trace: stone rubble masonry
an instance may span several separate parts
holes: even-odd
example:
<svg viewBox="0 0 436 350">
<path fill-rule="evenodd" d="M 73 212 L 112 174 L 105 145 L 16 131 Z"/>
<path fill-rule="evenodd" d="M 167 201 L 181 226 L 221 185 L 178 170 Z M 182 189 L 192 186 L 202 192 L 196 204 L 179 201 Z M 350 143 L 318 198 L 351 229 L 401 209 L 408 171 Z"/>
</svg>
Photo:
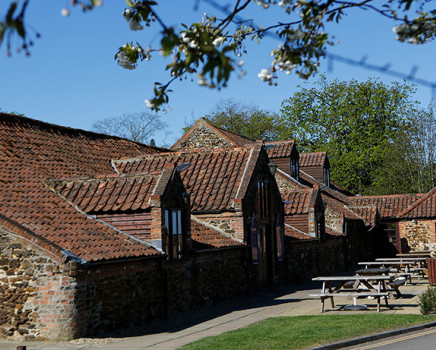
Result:
<svg viewBox="0 0 436 350">
<path fill-rule="evenodd" d="M 244 240 L 244 225 L 242 212 L 224 212 L 217 214 L 197 214 L 196 216 L 200 219 L 224 232 L 226 234 L 230 236 L 240 240 Z"/>
<path fill-rule="evenodd" d="M 336 232 L 343 232 L 344 216 L 339 213 L 336 211 L 332 210 L 327 206 L 326 205 L 325 212 L 325 224 L 326 228 L 328 228 Z"/>
<path fill-rule="evenodd" d="M 202 148 L 207 149 L 223 148 L 227 148 L 233 146 L 230 142 L 225 141 L 224 139 L 217 136 L 211 129 L 204 126 L 200 124 L 195 130 L 174 149 L 176 151 L 178 150 L 189 151 Z"/>
<path fill-rule="evenodd" d="M 433 247 L 436 242 L 436 234 L 435 230 L 436 224 L 436 220 L 431 220 L 419 219 L 417 220 L 400 221 L 399 224 L 400 238 L 405 238 L 407 241 L 407 243 L 411 250 L 428 249 L 431 247 Z"/>
<path fill-rule="evenodd" d="M 44 251 L 23 239 L 1 231 L 0 232 L 0 337 L 25 341 L 46 339 L 55 340 L 65 340 L 98 334 L 135 325 L 142 325 L 154 319 L 170 317 L 177 313 L 206 306 L 211 303 L 247 293 L 249 281 L 253 279 L 246 255 L 248 251 L 243 247 L 194 252 L 187 258 L 179 261 L 167 261 L 163 256 L 130 261 L 79 265 L 70 262 L 64 264 L 54 260 Z"/>
<path fill-rule="evenodd" d="M 74 279 L 72 275 L 72 264 L 62 264 L 49 257 L 30 243 L 0 231 L 0 300 L 1 304 L 0 315 L 0 337 L 6 337 L 23 340 L 44 339 L 54 339 L 71 338 L 76 326 L 75 319 L 76 310 L 74 305 L 75 287 Z"/>
<path fill-rule="evenodd" d="M 280 193 L 284 193 L 297 191 L 301 190 L 301 186 L 300 186 L 296 184 L 295 185 L 290 181 L 286 181 L 281 178 L 281 176 L 277 175 L 275 177 Z"/>
</svg>

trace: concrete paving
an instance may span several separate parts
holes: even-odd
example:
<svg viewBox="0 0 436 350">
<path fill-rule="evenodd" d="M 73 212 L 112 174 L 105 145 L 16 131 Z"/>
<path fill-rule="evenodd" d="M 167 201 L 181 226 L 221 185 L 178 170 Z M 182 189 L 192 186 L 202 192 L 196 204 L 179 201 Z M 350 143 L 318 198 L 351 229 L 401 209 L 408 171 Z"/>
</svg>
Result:
<svg viewBox="0 0 436 350">
<path fill-rule="evenodd" d="M 249 325 L 273 317 L 283 316 L 320 315 L 320 299 L 307 296 L 320 291 L 321 284 L 312 283 L 304 286 L 294 286 L 276 291 L 263 292 L 255 295 L 227 302 L 194 312 L 187 313 L 175 319 L 156 322 L 145 328 L 140 329 L 134 328 L 110 334 L 104 338 L 90 338 L 58 343 L 40 342 L 0 342 L 0 350 L 16 350 L 18 346 L 25 345 L 28 350 L 85 350 L 92 349 L 115 350 L 138 350 L 149 349 L 164 350 L 177 349 L 189 343 L 208 336 L 212 336 Z M 381 312 L 388 314 L 419 314 L 418 297 L 428 286 L 425 280 L 411 285 L 401 287 L 403 298 L 389 300 L 390 308 L 382 307 Z M 336 308 L 332 309 L 326 300 L 326 314 L 376 313 L 376 300 L 358 299 L 359 304 L 364 303 L 369 307 L 367 311 L 345 311 L 340 309 L 345 305 L 354 302 L 343 297 L 335 299 Z"/>
</svg>

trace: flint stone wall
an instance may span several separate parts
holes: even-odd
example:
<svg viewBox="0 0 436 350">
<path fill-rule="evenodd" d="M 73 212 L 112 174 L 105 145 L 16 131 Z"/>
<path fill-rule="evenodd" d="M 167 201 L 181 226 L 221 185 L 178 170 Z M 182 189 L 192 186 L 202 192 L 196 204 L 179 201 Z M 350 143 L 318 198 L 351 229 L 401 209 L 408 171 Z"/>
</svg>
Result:
<svg viewBox="0 0 436 350">
<path fill-rule="evenodd" d="M 77 325 L 75 321 L 76 310 L 74 305 L 75 289 L 74 278 L 70 277 L 71 271 L 71 266 L 62 264 L 49 257 L 30 243 L 0 231 L 0 337 L 28 340 L 52 338 L 54 339 L 69 338 L 76 330 Z"/>
<path fill-rule="evenodd" d="M 405 239 L 410 250 L 434 250 L 436 241 L 436 234 L 435 230 L 436 224 L 436 220 L 428 220 L 419 219 L 415 220 L 405 221 L 400 221 L 399 224 L 400 238 Z"/>
<path fill-rule="evenodd" d="M 200 124 L 191 134 L 178 145 L 173 150 L 180 151 L 189 151 L 199 149 L 205 149 L 228 148 L 234 145 L 220 137 L 215 134 L 211 129 L 204 126 Z"/>
</svg>

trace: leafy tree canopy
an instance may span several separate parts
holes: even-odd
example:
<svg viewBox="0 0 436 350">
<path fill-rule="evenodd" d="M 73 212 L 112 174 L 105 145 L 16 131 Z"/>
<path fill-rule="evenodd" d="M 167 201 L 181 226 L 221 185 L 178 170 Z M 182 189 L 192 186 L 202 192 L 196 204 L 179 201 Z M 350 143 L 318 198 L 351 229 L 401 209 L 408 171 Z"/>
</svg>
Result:
<svg viewBox="0 0 436 350">
<path fill-rule="evenodd" d="M 266 37 L 273 37 L 279 39 L 278 47 L 271 52 L 273 59 L 271 66 L 265 68 L 258 74 L 259 78 L 271 85 L 275 85 L 279 70 L 288 73 L 294 72 L 302 78 L 308 78 L 318 70 L 320 60 L 326 53 L 327 46 L 335 44 L 325 29 L 326 23 L 333 21 L 340 22 L 341 18 L 355 8 L 375 12 L 391 20 L 395 25 L 393 29 L 399 41 L 414 44 L 422 44 L 436 38 L 436 10 L 431 8 L 431 1 L 413 0 L 362 0 L 356 1 L 334 0 L 238 0 L 223 4 L 214 0 L 195 0 L 193 5 L 197 12 L 203 14 L 202 5 L 214 9 L 213 13 L 206 13 L 194 23 L 181 23 L 171 26 L 166 23 L 164 14 L 159 13 L 159 2 L 151 0 L 126 0 L 127 7 L 123 13 L 124 18 L 132 31 L 145 30 L 149 27 L 157 26 L 160 32 L 160 38 L 156 47 L 148 47 L 140 43 L 127 43 L 117 50 L 115 57 L 119 65 L 127 69 L 135 69 L 140 62 L 150 60 L 155 53 L 161 53 L 171 61 L 165 67 L 169 75 L 168 81 L 163 83 L 156 82 L 154 86 L 154 96 L 146 101 L 147 106 L 157 112 L 169 99 L 169 86 L 175 79 L 182 79 L 190 75 L 197 75 L 198 84 L 212 88 L 224 88 L 231 76 L 239 71 L 240 77 L 245 74 L 242 57 L 247 53 L 247 41 L 252 40 L 260 42 Z M 0 44 L 5 42 L 10 56 L 14 36 L 18 36 L 21 41 L 20 47 L 28 56 L 35 37 L 39 37 L 39 33 L 32 31 L 25 21 L 26 13 L 30 0 L 12 0 L 5 17 L 0 20 Z M 252 6 L 259 6 L 266 10 L 274 8 L 280 11 L 286 20 L 279 20 L 263 26 L 258 25 L 259 18 L 247 17 Z M 71 6 L 79 6 L 84 12 L 102 5 L 102 0 L 70 0 Z M 69 5 L 61 11 L 66 17 L 69 13 Z"/>
<path fill-rule="evenodd" d="M 399 135 L 413 131 L 415 122 L 417 118 L 417 103 L 411 99 L 415 89 L 407 84 L 392 83 L 391 87 L 373 79 L 363 82 L 356 81 L 344 82 L 336 80 L 329 82 L 323 76 L 313 88 L 301 87 L 299 91 L 282 103 L 282 122 L 287 127 L 282 130 L 282 138 L 294 138 L 302 151 L 327 151 L 331 158 L 330 162 L 332 166 L 332 179 L 350 191 L 356 193 L 365 194 L 369 193 L 380 173 L 386 164 L 386 156 L 391 153 L 392 149 L 399 146 L 396 142 Z"/>
<path fill-rule="evenodd" d="M 259 109 L 257 105 L 244 104 L 232 99 L 220 99 L 209 114 L 205 116 L 206 120 L 215 126 L 226 130 L 249 138 L 253 140 L 260 140 L 269 141 L 279 139 L 280 121 L 279 116 L 275 113 Z M 184 131 L 189 131 L 193 124 L 185 126 Z"/>
</svg>

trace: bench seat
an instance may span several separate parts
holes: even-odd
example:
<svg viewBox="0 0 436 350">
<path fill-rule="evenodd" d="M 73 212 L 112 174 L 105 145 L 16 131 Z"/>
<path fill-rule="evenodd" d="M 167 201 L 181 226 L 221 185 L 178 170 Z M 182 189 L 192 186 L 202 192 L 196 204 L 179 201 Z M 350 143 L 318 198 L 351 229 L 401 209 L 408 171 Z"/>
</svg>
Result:
<svg viewBox="0 0 436 350">
<path fill-rule="evenodd" d="M 365 297 L 372 297 L 377 299 L 377 312 L 380 312 L 380 298 L 384 298 L 387 307 L 389 306 L 387 299 L 389 296 L 389 292 L 340 292 L 334 293 L 326 292 L 324 293 L 318 293 L 308 295 L 314 297 L 320 297 L 321 301 L 321 313 L 324 312 L 324 305 L 325 299 L 330 298 L 333 309 L 335 307 L 333 297 L 350 297 L 354 298 Z"/>
</svg>

